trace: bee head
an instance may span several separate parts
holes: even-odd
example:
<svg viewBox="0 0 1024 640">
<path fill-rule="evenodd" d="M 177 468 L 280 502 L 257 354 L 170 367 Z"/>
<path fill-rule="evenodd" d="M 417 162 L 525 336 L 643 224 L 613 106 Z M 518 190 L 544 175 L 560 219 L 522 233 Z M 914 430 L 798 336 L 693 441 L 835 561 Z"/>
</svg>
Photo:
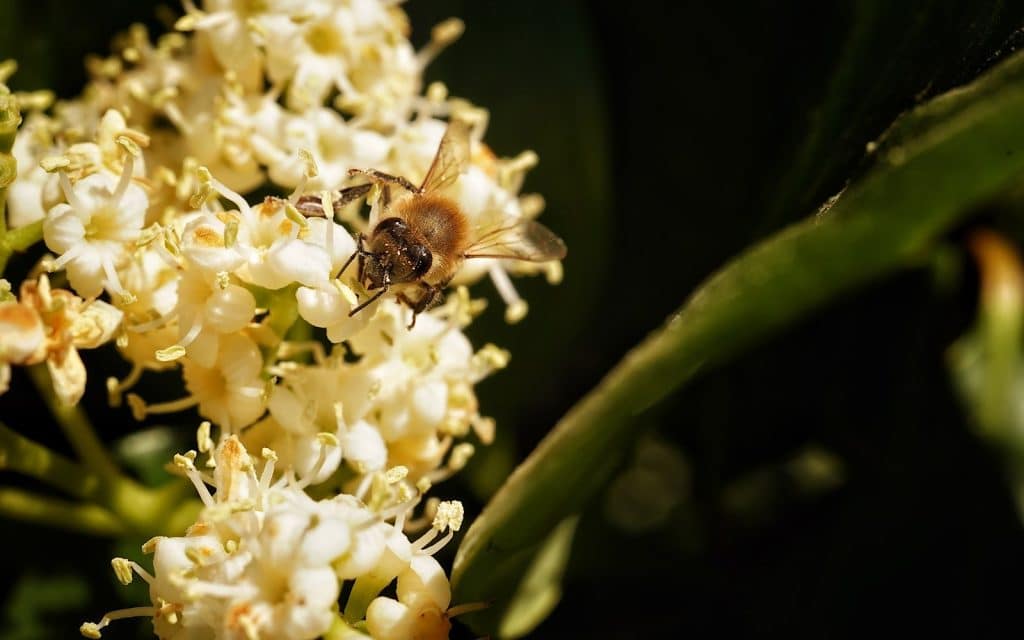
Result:
<svg viewBox="0 0 1024 640">
<path fill-rule="evenodd" d="M 374 230 L 371 238 L 369 255 L 364 266 L 364 277 L 371 288 L 378 288 L 388 284 L 412 282 L 424 276 L 431 268 L 433 257 L 429 248 L 403 219 L 392 217 L 381 221 Z"/>
</svg>

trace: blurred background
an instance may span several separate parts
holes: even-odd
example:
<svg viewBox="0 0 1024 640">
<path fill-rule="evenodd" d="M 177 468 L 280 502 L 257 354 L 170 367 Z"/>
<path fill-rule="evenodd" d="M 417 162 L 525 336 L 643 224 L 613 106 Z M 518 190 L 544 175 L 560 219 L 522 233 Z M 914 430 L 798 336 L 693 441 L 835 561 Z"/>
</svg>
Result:
<svg viewBox="0 0 1024 640">
<path fill-rule="evenodd" d="M 634 345 L 664 320 L 703 279 L 748 244 L 804 217 L 866 168 L 865 149 L 901 111 L 972 78 L 1023 42 L 1024 4 L 997 0 L 636 2 L 414 0 L 406 4 L 417 45 L 426 42 L 431 25 L 453 14 L 466 20 L 466 35 L 431 66 L 426 75 L 492 112 L 487 141 L 502 156 L 532 147 L 542 159 L 524 188 L 546 196 L 545 223 L 565 238 L 570 249 L 563 283 L 519 282 L 532 311 L 519 326 L 504 325 L 490 284 L 474 289 L 496 302 L 470 329 L 475 344 L 492 342 L 512 350 L 511 366 L 478 387 L 482 410 L 498 419 L 498 440 L 440 492 L 465 499 L 470 518 L 567 409 Z M 978 277 L 961 239 L 981 223 L 1023 240 L 1020 210 L 983 210 L 920 267 L 863 289 L 693 384 L 636 419 L 637 447 L 622 451 L 617 476 L 580 518 L 561 602 L 532 637 L 642 638 L 684 633 L 842 637 L 895 629 L 988 637 L 1019 628 L 1019 592 L 1010 586 L 1024 573 L 1024 533 L 998 455 L 976 437 L 957 399 L 947 366 L 948 348 L 974 324 Z M 140 542 L 92 539 L 4 521 L 8 552 L 0 556 L 0 637 L 12 638 L 72 637 L 81 621 L 146 597 L 116 583 L 108 561 Z M 19 60 L 14 89 L 54 88 L 62 98 L 77 94 L 84 82 L 83 55 L 106 50 L 113 34 L 138 20 L 163 31 L 154 0 L 69 3 L 58 0 L 1 0 L 0 57 Z M 106 437 L 129 452 L 136 425 L 126 411 L 105 408 L 102 376 L 91 376 L 87 407 Z M 0 414 L 34 438 L 67 451 L 56 426 L 13 416 L 40 410 L 26 394 L 0 397 Z M 194 432 L 195 416 L 177 416 L 182 449 Z M 111 352 L 86 354 L 89 366 L 118 366 Z M 134 637 L 130 623 L 104 637 Z"/>
</svg>

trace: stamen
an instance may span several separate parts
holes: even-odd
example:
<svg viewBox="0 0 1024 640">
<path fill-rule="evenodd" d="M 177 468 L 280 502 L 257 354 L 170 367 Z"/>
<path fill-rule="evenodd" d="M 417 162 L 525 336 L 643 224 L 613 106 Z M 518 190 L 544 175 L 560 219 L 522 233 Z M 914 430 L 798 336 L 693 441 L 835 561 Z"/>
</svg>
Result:
<svg viewBox="0 0 1024 640">
<path fill-rule="evenodd" d="M 431 483 L 436 484 L 448 479 L 460 471 L 464 468 L 475 451 L 473 445 L 469 443 L 461 443 L 453 448 L 445 468 L 438 469 L 425 475 Z"/>
<path fill-rule="evenodd" d="M 335 435 L 324 432 L 317 434 L 317 439 L 321 446 L 317 460 L 314 466 L 307 475 L 296 483 L 296 488 L 303 489 L 309 486 L 322 470 L 327 458 L 328 447 L 338 447 L 340 443 Z"/>
<path fill-rule="evenodd" d="M 209 176 L 210 185 L 220 194 L 238 207 L 240 212 L 244 215 L 251 215 L 251 209 L 246 201 L 241 195 L 227 187 L 215 178 Z"/>
<path fill-rule="evenodd" d="M 433 555 L 439 551 L 451 541 L 454 535 L 453 531 L 449 530 L 443 537 L 431 546 L 422 548 L 419 552 L 429 555 Z"/>
<path fill-rule="evenodd" d="M 84 207 L 74 190 L 67 172 L 62 170 L 59 174 L 60 185 L 67 201 L 74 209 L 79 210 L 83 209 Z"/>
<path fill-rule="evenodd" d="M 52 261 L 47 267 L 49 271 L 53 272 L 62 269 L 71 261 L 81 255 L 86 245 L 84 243 L 72 247 L 58 258 Z"/>
<path fill-rule="evenodd" d="M 146 582 L 151 585 L 155 578 L 137 563 L 124 558 L 114 557 L 111 562 L 113 568 L 118 579 L 123 585 L 127 585 L 132 582 L 133 572 L 138 574 Z"/>
<path fill-rule="evenodd" d="M 134 364 L 131 370 L 125 378 L 120 381 L 115 377 L 107 377 L 106 384 L 108 395 L 108 404 L 112 407 L 119 407 L 122 403 L 122 396 L 124 392 L 132 388 L 139 380 L 144 370 L 143 366 L 139 364 Z"/>
<path fill-rule="evenodd" d="M 112 202 L 115 206 L 120 202 L 130 185 L 133 175 L 134 163 L 135 159 L 133 154 L 129 152 L 124 159 L 123 168 L 120 178 L 112 197 Z"/>
<path fill-rule="evenodd" d="M 106 281 L 105 285 L 112 293 L 123 296 L 127 295 L 121 284 L 112 260 L 108 256 L 104 256 L 101 261 Z"/>
<path fill-rule="evenodd" d="M 326 221 L 325 238 L 326 248 L 329 256 L 334 256 L 334 236 L 335 232 L 334 225 L 333 205 L 330 210 L 332 212 L 327 217 Z M 325 207 L 325 214 L 328 210 Z"/>
<path fill-rule="evenodd" d="M 161 328 L 169 322 L 177 317 L 178 313 L 176 309 L 166 314 L 159 316 L 149 321 L 125 327 L 129 332 L 136 333 L 146 333 Z"/>
<path fill-rule="evenodd" d="M 202 315 L 201 313 L 197 314 L 188 332 L 179 340 L 178 345 L 184 347 L 188 347 L 198 336 L 204 327 Z"/>
<path fill-rule="evenodd" d="M 457 18 L 449 18 L 434 26 L 431 32 L 431 40 L 422 50 L 417 53 L 417 58 L 421 68 L 425 67 L 446 48 L 457 40 L 464 33 L 465 25 L 463 21 Z"/>
<path fill-rule="evenodd" d="M 413 551 L 419 551 L 434 540 L 440 532 L 436 527 L 433 527 L 411 544 Z"/>
<path fill-rule="evenodd" d="M 215 444 L 211 436 L 211 431 L 212 425 L 210 421 L 202 421 L 197 429 L 197 442 L 198 450 L 203 453 L 212 452 L 215 448 Z"/>
<path fill-rule="evenodd" d="M 528 311 L 528 305 L 519 295 L 507 273 L 498 263 L 493 263 L 488 270 L 493 283 L 507 306 L 504 320 L 510 324 L 516 324 L 524 318 Z"/>
<path fill-rule="evenodd" d="M 468 603 L 449 608 L 446 613 L 446 617 L 450 619 L 462 615 L 484 610 L 493 605 L 489 602 L 476 602 L 474 603 Z"/>
<path fill-rule="evenodd" d="M 169 233 L 165 233 L 163 238 L 159 241 L 154 242 L 151 246 L 156 250 L 157 254 L 164 262 L 168 266 L 175 269 L 181 266 L 179 261 L 168 247 L 176 249 L 173 238 Z"/>
<path fill-rule="evenodd" d="M 405 523 L 404 532 L 414 532 L 424 530 L 430 526 L 436 514 L 437 508 L 441 501 L 436 496 L 428 499 L 421 516 Z"/>
<path fill-rule="evenodd" d="M 271 449 L 267 448 L 263 448 L 262 455 L 266 461 L 259 481 L 259 485 L 262 493 L 265 494 L 269 491 L 274 472 L 276 462 L 278 458 L 277 454 Z"/>
<path fill-rule="evenodd" d="M 185 454 L 176 454 L 174 457 L 174 464 L 182 470 L 193 484 L 201 500 L 207 507 L 211 507 L 215 505 L 215 501 L 209 491 L 200 474 L 194 465 L 195 452 L 191 451 Z"/>
<path fill-rule="evenodd" d="M 412 511 L 422 498 L 422 494 L 418 493 L 415 497 L 403 503 L 382 511 L 380 515 L 383 520 L 387 520 L 394 514 L 396 518 L 394 525 L 395 530 L 399 532 L 403 531 L 407 517 Z"/>
<path fill-rule="evenodd" d="M 157 611 L 153 606 L 147 607 L 137 607 L 118 610 L 109 612 L 103 616 L 102 620 L 98 623 L 83 623 L 80 628 L 80 632 L 85 638 L 97 639 L 101 637 L 100 631 L 115 620 L 134 617 L 153 617 Z"/>
<path fill-rule="evenodd" d="M 173 413 L 191 408 L 196 406 L 200 403 L 197 397 L 189 396 L 174 401 L 152 404 L 148 404 L 137 394 L 131 393 L 126 396 L 126 400 L 132 413 L 134 418 L 139 421 L 143 420 L 147 415 Z"/>
<path fill-rule="evenodd" d="M 374 477 L 375 474 L 369 473 L 364 476 L 360 482 L 354 495 L 358 499 L 364 502 L 368 492 L 372 486 Z"/>
</svg>

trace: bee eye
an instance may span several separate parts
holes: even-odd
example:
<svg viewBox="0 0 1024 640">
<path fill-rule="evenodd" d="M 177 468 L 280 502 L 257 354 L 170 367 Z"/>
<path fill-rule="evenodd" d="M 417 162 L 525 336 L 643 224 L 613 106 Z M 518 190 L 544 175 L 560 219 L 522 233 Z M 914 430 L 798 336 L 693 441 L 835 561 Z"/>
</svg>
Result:
<svg viewBox="0 0 1024 640">
<path fill-rule="evenodd" d="M 428 272 L 432 264 L 432 256 L 429 250 L 425 245 L 415 244 L 409 247 L 409 255 L 410 261 L 413 266 L 413 274 L 416 276 L 422 276 Z"/>
</svg>

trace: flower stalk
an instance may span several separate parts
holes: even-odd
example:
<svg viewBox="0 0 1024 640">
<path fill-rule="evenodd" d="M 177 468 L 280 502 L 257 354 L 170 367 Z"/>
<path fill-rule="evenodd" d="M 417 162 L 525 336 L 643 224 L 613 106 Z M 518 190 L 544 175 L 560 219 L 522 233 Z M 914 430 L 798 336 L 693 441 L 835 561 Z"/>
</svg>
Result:
<svg viewBox="0 0 1024 640">
<path fill-rule="evenodd" d="M 110 482 L 123 478 L 119 468 L 110 454 L 108 449 L 99 438 L 81 406 L 63 404 L 54 391 L 50 376 L 43 365 L 28 367 L 29 376 L 49 411 L 68 439 L 72 447 L 85 466 L 105 481 Z"/>
<path fill-rule="evenodd" d="M 97 505 L 77 503 L 41 495 L 13 488 L 0 488 L 0 513 L 5 517 L 31 523 L 56 527 L 95 536 L 113 537 L 127 534 L 129 530 L 118 517 Z"/>
</svg>

